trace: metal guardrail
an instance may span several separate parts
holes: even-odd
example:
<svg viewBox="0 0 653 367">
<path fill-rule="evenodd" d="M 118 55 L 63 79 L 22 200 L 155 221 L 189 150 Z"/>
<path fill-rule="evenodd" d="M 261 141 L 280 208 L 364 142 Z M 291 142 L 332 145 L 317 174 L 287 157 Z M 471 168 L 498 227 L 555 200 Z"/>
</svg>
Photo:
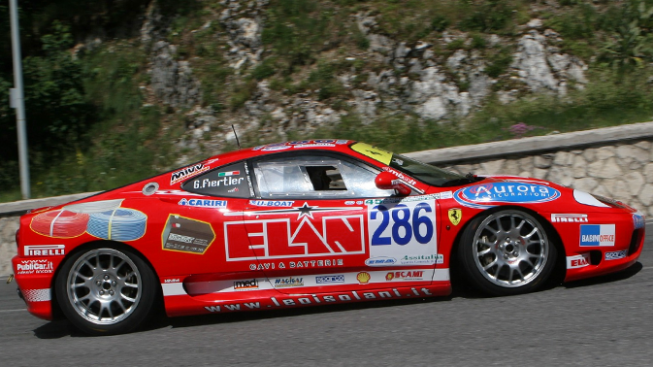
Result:
<svg viewBox="0 0 653 367">
<path fill-rule="evenodd" d="M 541 152 L 577 148 L 594 145 L 647 138 L 653 137 L 653 122 L 647 122 L 606 128 L 543 136 L 533 137 L 481 144 L 406 153 L 405 155 L 432 164 L 443 164 L 475 159 L 484 159 L 508 155 L 531 154 Z M 0 216 L 5 216 L 21 214 L 28 210 L 42 207 L 53 206 L 81 199 L 95 194 L 98 192 L 89 192 L 76 194 L 45 198 L 18 201 L 0 204 Z"/>
</svg>

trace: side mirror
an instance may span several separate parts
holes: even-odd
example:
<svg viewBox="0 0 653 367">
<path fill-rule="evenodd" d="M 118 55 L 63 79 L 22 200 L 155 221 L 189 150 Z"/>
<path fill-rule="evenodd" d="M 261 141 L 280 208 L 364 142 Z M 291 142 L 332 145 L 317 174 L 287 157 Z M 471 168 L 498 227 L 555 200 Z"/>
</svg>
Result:
<svg viewBox="0 0 653 367">
<path fill-rule="evenodd" d="M 387 190 L 392 189 L 396 189 L 400 196 L 406 196 L 410 194 L 412 190 L 403 181 L 393 174 L 389 172 L 385 171 L 380 173 L 379 173 L 375 179 L 375 183 L 377 188 Z"/>
</svg>

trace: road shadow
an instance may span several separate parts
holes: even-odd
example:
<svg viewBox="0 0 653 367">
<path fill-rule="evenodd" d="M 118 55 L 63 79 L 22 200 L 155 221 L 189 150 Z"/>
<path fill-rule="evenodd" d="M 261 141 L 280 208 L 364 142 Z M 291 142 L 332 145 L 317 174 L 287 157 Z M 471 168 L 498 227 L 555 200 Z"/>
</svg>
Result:
<svg viewBox="0 0 653 367">
<path fill-rule="evenodd" d="M 623 270 L 618 272 L 596 277 L 572 282 L 562 284 L 566 288 L 573 288 L 589 286 L 600 284 L 613 282 L 620 281 L 631 278 L 642 270 L 643 266 L 640 262 L 636 262 L 636 263 L 629 267 Z"/>
</svg>

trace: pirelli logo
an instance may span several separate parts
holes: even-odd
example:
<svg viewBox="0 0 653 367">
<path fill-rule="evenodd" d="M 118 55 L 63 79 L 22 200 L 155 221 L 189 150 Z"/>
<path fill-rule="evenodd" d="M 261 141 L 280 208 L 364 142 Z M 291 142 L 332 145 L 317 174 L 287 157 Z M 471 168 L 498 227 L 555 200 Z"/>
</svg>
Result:
<svg viewBox="0 0 653 367">
<path fill-rule="evenodd" d="M 586 223 L 588 222 L 588 218 L 587 214 L 551 214 L 551 222 L 554 223 Z"/>
</svg>

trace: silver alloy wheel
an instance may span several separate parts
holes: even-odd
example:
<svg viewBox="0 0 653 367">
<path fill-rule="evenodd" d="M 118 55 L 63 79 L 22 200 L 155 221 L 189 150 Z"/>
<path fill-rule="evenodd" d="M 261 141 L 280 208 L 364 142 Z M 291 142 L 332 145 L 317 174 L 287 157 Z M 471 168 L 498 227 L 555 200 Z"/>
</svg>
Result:
<svg viewBox="0 0 653 367">
<path fill-rule="evenodd" d="M 487 217 L 480 225 L 474 235 L 473 256 L 477 267 L 485 278 L 495 285 L 506 288 L 514 288 L 523 286 L 535 280 L 544 269 L 546 264 L 549 244 L 544 228 L 531 216 L 520 211 L 502 211 Z"/>
<path fill-rule="evenodd" d="M 127 318 L 137 307 L 140 301 L 142 293 L 142 280 L 140 272 L 132 260 L 125 253 L 109 248 L 100 248 L 85 253 L 74 263 L 68 275 L 67 282 L 67 292 L 70 303 L 77 314 L 94 324 L 103 325 L 113 325 Z"/>
</svg>

